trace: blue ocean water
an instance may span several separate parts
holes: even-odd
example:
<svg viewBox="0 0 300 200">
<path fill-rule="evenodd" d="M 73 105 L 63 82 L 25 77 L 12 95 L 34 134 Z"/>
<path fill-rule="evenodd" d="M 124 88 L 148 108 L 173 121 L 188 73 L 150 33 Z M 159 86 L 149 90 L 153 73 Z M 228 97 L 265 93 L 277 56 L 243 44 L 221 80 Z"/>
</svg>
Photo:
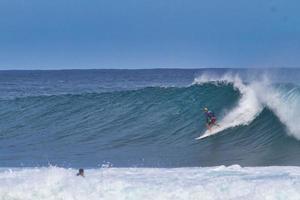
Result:
<svg viewBox="0 0 300 200">
<path fill-rule="evenodd" d="M 197 167 L 239 164 L 245 166 L 300 165 L 300 126 L 298 121 L 300 116 L 300 70 L 295 69 L 150 69 L 148 70 L 70 70 L 48 71 L 0 71 L 0 167 L 40 167 L 47 166 L 96 168 L 104 165 L 118 167 Z M 205 118 L 201 110 L 205 105 L 215 112 L 223 129 L 213 135 L 202 140 L 195 140 L 205 132 Z"/>
</svg>

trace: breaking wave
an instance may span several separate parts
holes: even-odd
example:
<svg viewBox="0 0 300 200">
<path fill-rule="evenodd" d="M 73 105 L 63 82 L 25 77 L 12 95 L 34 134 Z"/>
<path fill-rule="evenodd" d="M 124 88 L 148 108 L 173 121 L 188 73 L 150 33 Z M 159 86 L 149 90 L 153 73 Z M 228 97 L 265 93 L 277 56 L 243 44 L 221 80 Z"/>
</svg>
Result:
<svg viewBox="0 0 300 200">
<path fill-rule="evenodd" d="M 108 162 L 118 167 L 183 167 L 239 164 L 243 166 L 288 165 L 299 165 L 298 154 L 299 150 L 300 128 L 298 121 L 300 113 L 300 89 L 298 85 L 292 84 L 274 84 L 265 77 L 260 80 L 244 82 L 238 74 L 228 74 L 220 76 L 203 74 L 194 80 L 192 85 L 185 87 L 147 87 L 133 90 L 71 94 L 66 94 L 31 96 L 0 100 L 0 112 L 1 120 L 0 141 L 1 151 L 0 158 L 3 162 L 2 166 L 43 166 L 51 164 L 66 167 L 86 166 L 91 167 L 99 166 Z M 203 140 L 193 140 L 201 135 L 206 134 L 205 119 L 201 109 L 205 106 L 216 113 L 221 128 L 217 129 L 216 134 Z"/>
</svg>

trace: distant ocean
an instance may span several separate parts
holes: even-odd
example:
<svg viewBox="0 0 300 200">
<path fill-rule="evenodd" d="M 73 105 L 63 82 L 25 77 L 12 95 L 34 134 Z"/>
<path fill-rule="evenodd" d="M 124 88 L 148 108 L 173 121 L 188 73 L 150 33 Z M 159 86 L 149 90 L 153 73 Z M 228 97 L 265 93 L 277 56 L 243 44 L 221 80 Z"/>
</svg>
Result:
<svg viewBox="0 0 300 200">
<path fill-rule="evenodd" d="M 300 130 L 300 69 L 149 69 L 147 70 L 69 70 L 47 71 L 0 71 L 0 199 L 126 199 L 300 199 Z M 207 107 L 215 113 L 222 128 L 218 133 L 201 140 L 195 140 L 206 131 L 203 107 Z M 84 179 L 75 176 L 77 168 L 84 168 L 86 176 Z"/>
</svg>

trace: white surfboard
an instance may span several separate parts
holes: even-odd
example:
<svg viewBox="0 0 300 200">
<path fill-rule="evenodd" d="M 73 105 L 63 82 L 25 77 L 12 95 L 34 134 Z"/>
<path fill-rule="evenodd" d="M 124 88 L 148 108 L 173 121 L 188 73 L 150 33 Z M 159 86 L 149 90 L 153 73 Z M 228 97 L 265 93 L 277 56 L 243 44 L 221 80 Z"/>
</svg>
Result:
<svg viewBox="0 0 300 200">
<path fill-rule="evenodd" d="M 223 130 L 225 129 L 221 126 L 214 126 L 210 129 L 212 130 L 206 130 L 200 137 L 194 138 L 197 140 L 198 140 L 214 135 Z"/>
</svg>

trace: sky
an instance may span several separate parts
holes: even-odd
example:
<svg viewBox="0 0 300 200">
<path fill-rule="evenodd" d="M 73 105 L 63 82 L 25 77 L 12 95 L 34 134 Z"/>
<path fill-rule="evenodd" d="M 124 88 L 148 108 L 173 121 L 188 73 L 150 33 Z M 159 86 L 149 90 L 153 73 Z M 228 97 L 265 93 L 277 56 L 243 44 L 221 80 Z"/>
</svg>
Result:
<svg viewBox="0 0 300 200">
<path fill-rule="evenodd" d="M 147 68 L 191 68 L 214 67 L 300 67 L 300 0 L 294 0 L 172 0 L 53 0 L 0 0 L 0 69 L 60 69 Z"/>
</svg>

